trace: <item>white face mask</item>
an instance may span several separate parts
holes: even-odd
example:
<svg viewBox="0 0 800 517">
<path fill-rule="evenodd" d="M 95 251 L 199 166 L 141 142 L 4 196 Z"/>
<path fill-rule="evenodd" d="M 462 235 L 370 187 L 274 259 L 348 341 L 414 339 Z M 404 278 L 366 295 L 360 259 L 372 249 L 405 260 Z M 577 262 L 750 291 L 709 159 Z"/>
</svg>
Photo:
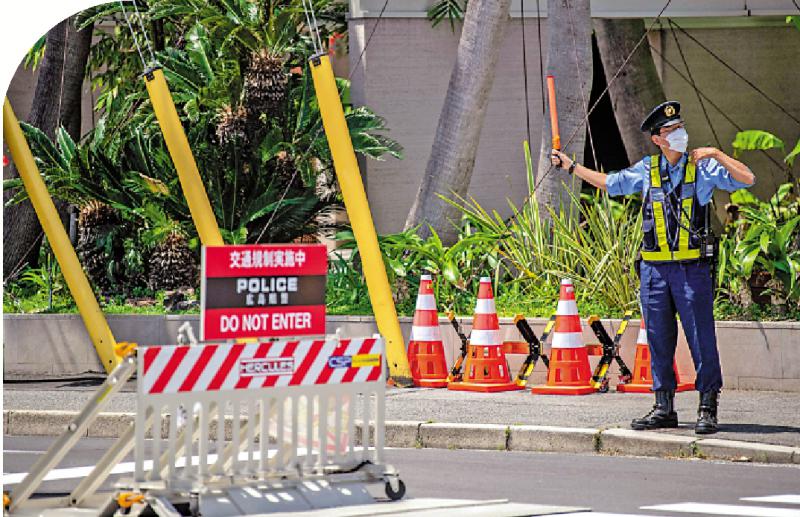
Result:
<svg viewBox="0 0 800 517">
<path fill-rule="evenodd" d="M 670 133 L 665 137 L 669 144 L 669 148 L 677 152 L 683 153 L 687 150 L 688 144 L 688 134 L 684 128 L 678 128 Z"/>
</svg>

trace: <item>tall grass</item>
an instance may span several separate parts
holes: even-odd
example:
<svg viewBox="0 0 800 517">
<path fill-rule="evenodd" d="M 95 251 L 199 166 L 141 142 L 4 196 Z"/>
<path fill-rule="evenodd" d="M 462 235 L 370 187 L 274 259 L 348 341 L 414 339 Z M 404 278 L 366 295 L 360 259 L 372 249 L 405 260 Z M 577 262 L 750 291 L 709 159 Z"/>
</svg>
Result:
<svg viewBox="0 0 800 517">
<path fill-rule="evenodd" d="M 509 200 L 512 217 L 505 219 L 496 210 L 488 211 L 473 198 L 456 197 L 447 201 L 461 210 L 468 220 L 480 231 L 500 236 L 497 242 L 497 251 L 504 258 L 510 277 L 520 284 L 522 296 L 549 296 L 563 277 L 570 277 L 574 281 L 579 299 L 592 299 L 611 307 L 627 309 L 637 307 L 636 293 L 638 284 L 634 264 L 642 238 L 640 213 L 635 200 L 616 202 L 603 192 L 577 197 L 568 188 L 569 200 L 567 205 L 556 208 L 546 207 L 544 214 L 536 200 L 533 173 L 529 151 L 526 144 L 528 191 L 527 201 L 519 207 Z"/>
</svg>

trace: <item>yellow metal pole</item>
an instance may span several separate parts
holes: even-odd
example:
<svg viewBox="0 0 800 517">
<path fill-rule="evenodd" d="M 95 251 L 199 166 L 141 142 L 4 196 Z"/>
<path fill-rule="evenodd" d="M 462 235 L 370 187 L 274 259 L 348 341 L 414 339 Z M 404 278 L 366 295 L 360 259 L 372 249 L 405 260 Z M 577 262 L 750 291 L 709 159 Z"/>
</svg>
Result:
<svg viewBox="0 0 800 517">
<path fill-rule="evenodd" d="M 332 156 L 336 173 L 361 257 L 371 302 L 379 331 L 386 338 L 387 357 L 392 378 L 398 386 L 412 386 L 412 381 L 405 346 L 382 257 L 379 248 L 376 234 L 366 195 L 330 62 L 327 54 L 311 58 L 311 71 L 324 127 Z"/>
<path fill-rule="evenodd" d="M 30 149 L 7 97 L 3 106 L 3 132 L 14 161 L 39 220 L 61 268 L 62 272 L 106 372 L 110 373 L 119 363 L 120 359 L 114 352 L 115 340 L 85 275 L 45 184 L 36 165 Z M 10 220 L 4 224 L 13 224 Z"/>
<path fill-rule="evenodd" d="M 218 246 L 224 243 L 192 153 L 163 73 L 161 69 L 156 68 L 145 72 L 146 87 L 157 119 L 179 177 L 181 185 L 202 244 L 208 246 Z"/>
</svg>

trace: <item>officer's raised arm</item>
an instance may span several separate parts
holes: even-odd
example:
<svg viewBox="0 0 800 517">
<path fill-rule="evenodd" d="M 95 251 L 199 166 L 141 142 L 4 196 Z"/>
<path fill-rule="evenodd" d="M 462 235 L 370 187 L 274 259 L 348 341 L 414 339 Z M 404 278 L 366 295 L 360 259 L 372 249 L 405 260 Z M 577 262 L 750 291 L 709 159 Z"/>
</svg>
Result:
<svg viewBox="0 0 800 517">
<path fill-rule="evenodd" d="M 575 174 L 582 179 L 588 182 L 594 186 L 601 189 L 606 190 L 606 174 L 590 169 L 572 160 L 565 154 L 552 148 L 551 153 L 551 163 L 563 169 Z"/>
<path fill-rule="evenodd" d="M 615 173 L 607 174 L 590 169 L 572 160 L 565 154 L 557 150 L 551 150 L 551 163 L 576 175 L 596 187 L 606 191 L 612 196 L 629 195 L 641 192 L 644 175 L 647 171 L 648 167 L 643 160 L 626 169 L 621 170 Z"/>
<path fill-rule="evenodd" d="M 712 159 L 719 163 L 729 174 L 732 179 L 745 186 L 752 186 L 755 182 L 755 176 L 747 165 L 733 158 L 716 148 L 710 147 L 701 147 L 690 151 L 690 157 L 692 162 L 698 164 L 701 160 Z M 720 181 L 715 187 L 727 190 L 734 190 L 741 187 L 740 185 L 728 186 L 724 181 Z"/>
</svg>

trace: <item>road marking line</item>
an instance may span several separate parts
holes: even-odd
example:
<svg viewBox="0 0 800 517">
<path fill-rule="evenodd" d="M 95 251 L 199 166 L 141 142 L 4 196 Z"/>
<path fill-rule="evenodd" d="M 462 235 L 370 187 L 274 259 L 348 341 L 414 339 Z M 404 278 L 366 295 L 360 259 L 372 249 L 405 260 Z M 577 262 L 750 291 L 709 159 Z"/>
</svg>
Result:
<svg viewBox="0 0 800 517">
<path fill-rule="evenodd" d="M 81 478 L 83 478 L 90 474 L 95 467 L 93 466 L 85 466 L 81 467 L 76 467 L 56 469 L 51 470 L 42 481 L 48 481 Z M 134 472 L 135 462 L 120 462 L 111 470 L 110 475 L 121 474 L 128 474 Z M 3 474 L 2 485 L 17 484 L 23 480 L 27 473 L 14 473 L 12 474 Z M 181 468 L 185 466 L 185 455 L 178 458 L 175 464 L 175 468 Z M 207 457 L 207 462 L 210 464 L 216 463 L 217 455 L 210 453 Z M 248 452 L 244 451 L 239 454 L 239 461 L 248 461 Z M 148 471 L 152 469 L 152 461 L 147 459 L 144 463 L 144 470 Z M 307 451 L 303 448 L 297 448 L 297 456 L 304 456 Z M 192 465 L 199 465 L 199 456 L 192 456 Z M 253 461 L 260 460 L 260 453 L 254 450 Z M 272 457 L 278 452 L 272 449 L 269 453 L 269 457 Z"/>
<path fill-rule="evenodd" d="M 645 510 L 667 511 L 676 512 L 706 514 L 735 516 L 746 517 L 800 517 L 800 510 L 776 508 L 760 506 L 748 506 L 715 504 L 687 502 L 687 503 L 668 504 L 652 506 L 644 506 L 639 508 Z"/>
<path fill-rule="evenodd" d="M 3 450 L 3 454 L 43 454 L 47 451 L 24 450 Z"/>
<path fill-rule="evenodd" d="M 787 495 L 778 495 L 758 497 L 749 497 L 741 498 L 741 500 L 746 501 L 751 501 L 772 503 L 785 504 L 800 504 L 800 495 L 785 494 Z"/>
<path fill-rule="evenodd" d="M 579 513 L 558 514 L 564 517 L 654 517 L 640 514 L 626 514 L 616 513 L 594 512 L 577 512 Z"/>
<path fill-rule="evenodd" d="M 54 469 L 46 475 L 43 481 L 48 481 L 69 479 L 82 478 L 90 474 L 95 466 L 85 466 L 83 467 L 78 467 Z M 4 485 L 17 484 L 21 482 L 28 473 L 14 473 L 12 474 L 4 474 L 2 481 Z M 134 462 L 122 462 L 112 469 L 111 474 L 122 474 L 134 472 Z M 152 462 L 146 462 L 145 467 L 148 470 L 152 468 Z"/>
</svg>

